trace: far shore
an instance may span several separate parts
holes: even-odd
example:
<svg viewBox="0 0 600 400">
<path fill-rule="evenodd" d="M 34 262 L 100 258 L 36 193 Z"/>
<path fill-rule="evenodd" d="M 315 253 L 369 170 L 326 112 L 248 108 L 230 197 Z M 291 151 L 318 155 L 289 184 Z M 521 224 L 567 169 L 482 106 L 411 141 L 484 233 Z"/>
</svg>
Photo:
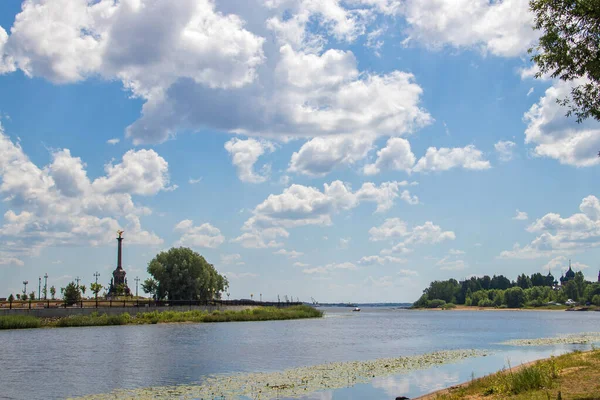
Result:
<svg viewBox="0 0 600 400">
<path fill-rule="evenodd" d="M 449 308 L 411 308 L 411 310 L 428 311 L 555 311 L 600 311 L 600 307 L 590 306 L 569 307 L 567 306 L 546 306 L 531 308 L 533 307 L 521 308 L 509 308 L 487 307 L 456 305 L 455 307 Z"/>
</svg>

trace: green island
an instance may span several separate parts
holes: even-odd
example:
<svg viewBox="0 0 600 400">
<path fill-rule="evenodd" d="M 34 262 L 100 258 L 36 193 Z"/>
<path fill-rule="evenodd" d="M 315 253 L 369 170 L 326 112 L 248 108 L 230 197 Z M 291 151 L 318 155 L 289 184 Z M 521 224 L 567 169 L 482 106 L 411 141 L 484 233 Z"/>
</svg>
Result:
<svg viewBox="0 0 600 400">
<path fill-rule="evenodd" d="M 475 308 L 500 309 L 528 309 L 571 310 L 586 311 L 591 310 L 600 311 L 600 274 L 597 282 L 586 281 L 582 271 L 574 272 L 570 265 L 568 271 L 558 281 L 549 273 L 545 276 L 540 273 L 535 273 L 530 276 L 521 273 L 514 282 L 502 275 L 474 277 L 460 281 L 453 279 L 432 282 L 423 292 L 422 296 L 413 304 L 413 308 L 422 309 L 471 309 Z"/>
<path fill-rule="evenodd" d="M 305 305 L 299 305 L 282 308 L 272 307 L 259 307 L 238 311 L 187 311 L 183 312 L 171 311 L 139 313 L 135 315 L 125 313 L 117 315 L 111 315 L 96 313 L 89 315 L 75 315 L 59 318 L 39 318 L 32 316 L 15 315 L 5 316 L 0 316 L 0 329 L 17 329 L 40 328 L 124 325 L 133 325 L 167 323 L 182 323 L 186 322 L 195 323 L 230 322 L 263 321 L 314 318 L 322 317 L 323 313 L 315 308 Z"/>
<path fill-rule="evenodd" d="M 491 399 L 533 399 L 548 400 L 573 399 L 588 400 L 600 398 L 600 349 L 595 349 L 585 352 L 578 351 L 512 368 L 504 369 L 496 373 L 475 380 L 418 398 L 422 400 Z"/>
</svg>

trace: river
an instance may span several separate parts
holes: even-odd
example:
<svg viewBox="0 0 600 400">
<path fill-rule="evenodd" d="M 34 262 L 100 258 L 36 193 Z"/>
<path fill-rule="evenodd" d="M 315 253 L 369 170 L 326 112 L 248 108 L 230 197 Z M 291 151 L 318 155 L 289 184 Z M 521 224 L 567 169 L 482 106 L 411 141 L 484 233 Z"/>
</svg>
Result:
<svg viewBox="0 0 600 400">
<path fill-rule="evenodd" d="M 326 315 L 323 319 L 283 321 L 204 324 L 179 324 L 0 331 L 0 399 L 54 399 L 110 392 L 115 389 L 197 384 L 207 375 L 253 372 L 269 372 L 336 361 L 370 360 L 379 358 L 415 355 L 441 350 L 462 349 L 490 350 L 490 355 L 409 373 L 376 378 L 370 383 L 308 395 L 306 399 L 387 399 L 402 395 L 412 397 L 497 370 L 509 362 L 513 365 L 573 349 L 574 345 L 522 347 L 507 346 L 499 343 L 507 340 L 548 337 L 564 334 L 600 331 L 600 312 L 498 311 L 417 311 L 364 307 L 361 312 L 351 312 L 349 308 L 325 308 Z"/>
</svg>

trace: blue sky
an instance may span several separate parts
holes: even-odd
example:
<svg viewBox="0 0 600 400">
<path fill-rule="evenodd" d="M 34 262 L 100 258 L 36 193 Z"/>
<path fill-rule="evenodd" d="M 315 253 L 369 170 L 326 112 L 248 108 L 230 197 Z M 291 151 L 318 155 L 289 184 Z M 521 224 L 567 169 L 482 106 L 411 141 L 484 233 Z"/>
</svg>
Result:
<svg viewBox="0 0 600 400">
<path fill-rule="evenodd" d="M 25 279 L 37 287 L 37 278 L 48 272 L 50 284 L 60 287 L 78 276 L 88 285 L 97 270 L 106 284 L 116 263 L 116 229 L 125 229 L 124 263 L 129 278 L 146 278 L 146 265 L 158 251 L 181 245 L 192 247 L 229 278 L 231 297 L 248 298 L 252 293 L 272 300 L 284 295 L 321 301 L 392 302 L 414 301 L 431 280 L 483 275 L 552 272 L 558 276 L 572 258 L 574 267 L 595 281 L 600 263 L 600 204 L 598 187 L 600 124 L 592 120 L 577 125 L 555 102 L 569 92 L 570 84 L 543 77 L 536 80 L 526 52 L 537 40 L 526 0 L 506 0 L 498 4 L 480 0 L 422 2 L 415 0 L 253 0 L 242 3 L 231 0 L 99 0 L 3 0 L 0 4 L 0 213 L 0 294 L 18 293 Z"/>
</svg>

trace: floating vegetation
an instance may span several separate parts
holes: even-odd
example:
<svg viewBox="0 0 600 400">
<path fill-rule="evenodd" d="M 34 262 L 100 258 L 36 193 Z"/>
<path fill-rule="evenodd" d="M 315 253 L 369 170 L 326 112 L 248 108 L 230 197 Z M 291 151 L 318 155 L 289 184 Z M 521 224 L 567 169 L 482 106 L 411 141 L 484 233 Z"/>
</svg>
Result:
<svg viewBox="0 0 600 400">
<path fill-rule="evenodd" d="M 118 390 L 110 393 L 80 397 L 87 400 L 128 399 L 235 399 L 242 396 L 254 399 L 263 399 L 299 397 L 321 390 L 336 389 L 352 386 L 358 383 L 367 383 L 375 377 L 391 375 L 453 362 L 471 357 L 486 356 L 487 352 L 475 350 L 453 350 L 449 351 L 441 351 L 423 355 L 380 359 L 368 361 L 338 362 L 291 369 L 279 372 L 267 373 L 254 373 L 208 376 L 200 386 L 187 385 L 166 387 L 157 387 L 129 390 Z"/>
<path fill-rule="evenodd" d="M 587 333 L 564 335 L 551 338 L 527 339 L 519 339 L 502 342 L 503 345 L 524 346 L 537 346 L 561 344 L 587 344 L 596 342 L 600 342 L 600 332 L 593 332 L 591 333 Z"/>
</svg>

